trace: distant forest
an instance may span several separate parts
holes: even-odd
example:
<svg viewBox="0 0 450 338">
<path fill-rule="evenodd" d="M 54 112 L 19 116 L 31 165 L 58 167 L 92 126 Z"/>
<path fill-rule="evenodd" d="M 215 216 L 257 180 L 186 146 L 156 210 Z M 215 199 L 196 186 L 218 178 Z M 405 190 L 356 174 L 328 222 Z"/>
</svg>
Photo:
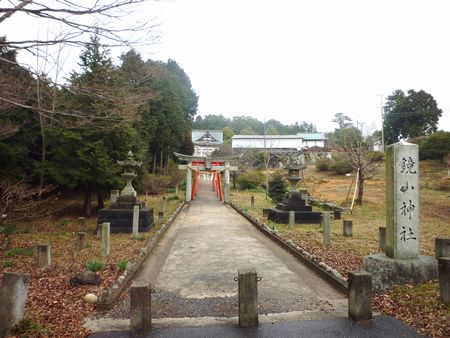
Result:
<svg viewBox="0 0 450 338">
<path fill-rule="evenodd" d="M 264 133 L 272 135 L 280 134 L 281 135 L 295 134 L 305 132 L 318 132 L 314 124 L 303 121 L 295 124 L 285 125 L 278 121 L 273 119 L 269 120 L 264 123 L 250 116 L 239 116 L 231 118 L 227 118 L 222 115 L 206 115 L 205 117 L 197 116 L 193 124 L 193 129 L 208 130 L 223 130 L 225 139 L 237 134 L 252 135 L 256 134 L 263 135 Z"/>
</svg>

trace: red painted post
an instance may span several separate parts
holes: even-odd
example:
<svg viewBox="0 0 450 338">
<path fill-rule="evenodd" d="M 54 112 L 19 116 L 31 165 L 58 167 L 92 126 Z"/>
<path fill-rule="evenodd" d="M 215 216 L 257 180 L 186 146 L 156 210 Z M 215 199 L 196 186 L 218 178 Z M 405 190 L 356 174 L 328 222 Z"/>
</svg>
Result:
<svg viewBox="0 0 450 338">
<path fill-rule="evenodd" d="M 214 192 L 215 190 L 215 175 L 216 174 L 212 173 L 212 181 L 211 179 L 212 183 L 212 188 Z"/>
</svg>

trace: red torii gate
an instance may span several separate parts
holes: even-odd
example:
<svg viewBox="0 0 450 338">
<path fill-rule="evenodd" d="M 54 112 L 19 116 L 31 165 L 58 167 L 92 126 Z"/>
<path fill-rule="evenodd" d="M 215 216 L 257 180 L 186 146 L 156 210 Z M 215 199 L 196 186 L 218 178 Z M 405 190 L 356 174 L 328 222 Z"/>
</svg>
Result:
<svg viewBox="0 0 450 338">
<path fill-rule="evenodd" d="M 229 158 L 217 158 L 213 159 L 211 158 L 199 157 L 175 153 L 174 153 L 181 161 L 185 161 L 188 163 L 184 165 L 179 165 L 179 169 L 187 169 L 186 184 L 186 201 L 188 202 L 196 198 L 198 187 L 198 181 L 200 174 L 205 174 L 212 175 L 212 189 L 215 191 L 218 198 L 226 203 L 229 203 L 229 195 L 230 171 L 234 171 L 238 168 L 229 165 Z M 222 185 L 221 174 L 223 170 L 225 173 L 225 192 Z M 193 183 L 192 180 L 192 171 L 194 172 L 193 179 Z"/>
</svg>

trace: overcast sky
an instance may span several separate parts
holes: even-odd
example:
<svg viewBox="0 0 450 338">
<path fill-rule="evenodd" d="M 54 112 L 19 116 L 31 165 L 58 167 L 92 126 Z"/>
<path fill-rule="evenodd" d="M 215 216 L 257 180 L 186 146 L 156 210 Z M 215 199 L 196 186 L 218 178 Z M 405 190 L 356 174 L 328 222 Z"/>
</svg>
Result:
<svg viewBox="0 0 450 338">
<path fill-rule="evenodd" d="M 380 93 L 384 98 L 397 89 L 422 89 L 433 95 L 443 112 L 439 125 L 439 129 L 450 130 L 450 47 L 449 43 L 450 25 L 450 1 L 381 0 L 376 1 L 320 0 L 301 1 L 229 0 L 224 1 L 206 0 L 150 1 L 140 12 L 143 16 L 160 21 L 161 40 L 159 44 L 138 50 L 145 59 L 176 60 L 189 76 L 194 89 L 199 96 L 199 115 L 222 114 L 226 116 L 249 115 L 262 120 L 276 119 L 284 123 L 305 121 L 314 123 L 319 131 L 332 131 L 336 125 L 331 122 L 335 113 L 342 113 L 374 130 L 381 128 Z M 65 70 L 71 70 L 76 65 L 68 60 Z"/>
</svg>

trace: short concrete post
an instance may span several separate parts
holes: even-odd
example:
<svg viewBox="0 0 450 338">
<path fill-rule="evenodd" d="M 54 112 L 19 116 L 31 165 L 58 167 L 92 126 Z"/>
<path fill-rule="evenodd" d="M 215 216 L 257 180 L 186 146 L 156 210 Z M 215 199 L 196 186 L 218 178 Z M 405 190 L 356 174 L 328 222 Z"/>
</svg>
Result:
<svg viewBox="0 0 450 338">
<path fill-rule="evenodd" d="M 111 190 L 110 193 L 110 201 L 111 205 L 112 203 L 116 203 L 118 199 L 120 192 L 119 190 Z"/>
<path fill-rule="evenodd" d="M 256 327 L 258 326 L 257 299 L 258 299 L 257 284 L 257 274 L 255 268 L 248 269 L 238 269 L 238 292 L 239 314 L 239 327 L 243 328 Z"/>
<path fill-rule="evenodd" d="M 253 196 L 251 196 L 251 207 L 252 209 L 255 208 L 255 197 Z"/>
<path fill-rule="evenodd" d="M 321 223 L 322 223 L 323 235 L 323 244 L 326 246 L 330 246 L 331 244 L 331 217 L 330 212 L 322 212 Z"/>
<path fill-rule="evenodd" d="M 295 211 L 289 211 L 289 229 L 293 228 L 293 227 L 295 223 Z"/>
<path fill-rule="evenodd" d="M 175 192 L 178 196 L 179 190 L 179 186 L 177 183 L 175 186 Z"/>
<path fill-rule="evenodd" d="M 84 231 L 85 229 L 85 217 L 78 217 L 78 230 L 80 231 Z"/>
<path fill-rule="evenodd" d="M 435 241 L 435 256 L 436 258 L 443 257 L 450 257 L 450 238 L 436 238 Z"/>
<path fill-rule="evenodd" d="M 42 268 L 51 265 L 51 245 L 49 244 L 42 244 L 37 246 L 38 260 L 38 266 Z"/>
<path fill-rule="evenodd" d="M 438 269 L 439 279 L 440 295 L 441 301 L 446 304 L 450 304 L 450 257 L 439 257 L 438 260 Z"/>
<path fill-rule="evenodd" d="M 167 199 L 165 195 L 163 198 L 163 206 L 162 210 L 165 215 L 167 208 Z"/>
<path fill-rule="evenodd" d="M 134 237 L 138 236 L 139 228 L 139 209 L 140 209 L 139 205 L 134 205 L 133 208 L 133 215 L 132 232 L 132 236 Z"/>
<path fill-rule="evenodd" d="M 0 337 L 6 337 L 9 329 L 21 321 L 23 318 L 27 296 L 30 276 L 26 274 L 9 272 L 4 272 L 2 282 L 0 289 Z"/>
<path fill-rule="evenodd" d="M 151 289 L 150 285 L 141 285 L 133 284 L 130 289 L 130 330 L 133 335 L 143 335 L 148 334 L 151 329 Z"/>
<path fill-rule="evenodd" d="M 158 223 L 159 225 L 163 224 L 164 216 L 164 212 L 160 211 L 158 213 Z"/>
<path fill-rule="evenodd" d="M 76 236 L 76 247 L 78 251 L 82 250 L 86 248 L 86 241 L 87 233 L 85 232 L 77 232 Z"/>
<path fill-rule="evenodd" d="M 348 273 L 348 314 L 350 318 L 356 321 L 364 320 L 368 320 L 372 318 L 372 275 L 365 271 L 354 271 Z"/>
<path fill-rule="evenodd" d="M 334 215 L 333 215 L 335 220 L 340 220 L 341 218 L 341 210 L 334 210 Z"/>
<path fill-rule="evenodd" d="M 379 227 L 379 251 L 384 252 L 386 252 L 386 228 L 384 227 Z"/>
<path fill-rule="evenodd" d="M 346 237 L 351 237 L 353 235 L 353 231 L 352 230 L 353 224 L 352 220 L 343 220 L 343 235 Z"/>
<path fill-rule="evenodd" d="M 263 210 L 263 217 L 268 217 L 268 208 L 263 208 L 262 212 Z"/>
<path fill-rule="evenodd" d="M 110 253 L 110 223 L 108 222 L 106 222 L 102 224 L 102 255 L 104 256 L 108 256 Z"/>
</svg>

